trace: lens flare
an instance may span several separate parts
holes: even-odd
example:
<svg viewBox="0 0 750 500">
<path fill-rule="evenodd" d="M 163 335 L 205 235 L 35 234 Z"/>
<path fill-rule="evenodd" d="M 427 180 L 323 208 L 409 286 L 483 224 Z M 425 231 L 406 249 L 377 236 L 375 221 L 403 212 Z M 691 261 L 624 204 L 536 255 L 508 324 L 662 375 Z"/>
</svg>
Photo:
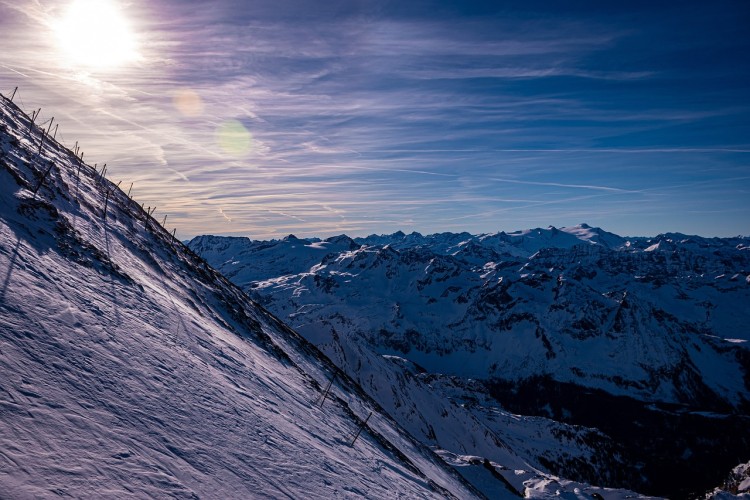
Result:
<svg viewBox="0 0 750 500">
<path fill-rule="evenodd" d="M 225 122 L 221 125 L 217 131 L 217 141 L 221 149 L 228 154 L 237 157 L 243 157 L 251 152 L 253 145 L 253 140 L 252 135 L 240 121 L 232 119 Z"/>
<path fill-rule="evenodd" d="M 173 103 L 176 109 L 185 117 L 196 117 L 201 115 L 204 110 L 204 105 L 200 96 L 194 91 L 190 89 L 181 89 L 176 92 L 173 97 Z"/>
</svg>

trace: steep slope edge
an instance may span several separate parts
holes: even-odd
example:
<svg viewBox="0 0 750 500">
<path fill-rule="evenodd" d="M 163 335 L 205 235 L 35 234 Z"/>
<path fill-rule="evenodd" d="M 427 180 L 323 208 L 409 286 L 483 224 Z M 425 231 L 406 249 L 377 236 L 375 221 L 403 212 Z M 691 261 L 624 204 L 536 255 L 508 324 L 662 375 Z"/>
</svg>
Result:
<svg viewBox="0 0 750 500">
<path fill-rule="evenodd" d="M 255 497 L 320 498 L 334 496 L 472 497 L 479 494 L 438 458 L 403 431 L 347 377 L 340 375 L 321 405 L 323 387 L 337 370 L 316 349 L 253 302 L 179 243 L 136 203 L 96 171 L 31 124 L 30 118 L 5 98 L 0 98 L 0 395 L 0 488 L 9 498 L 71 496 L 244 498 Z M 359 429 L 364 429 L 353 447 L 351 441 Z"/>
</svg>

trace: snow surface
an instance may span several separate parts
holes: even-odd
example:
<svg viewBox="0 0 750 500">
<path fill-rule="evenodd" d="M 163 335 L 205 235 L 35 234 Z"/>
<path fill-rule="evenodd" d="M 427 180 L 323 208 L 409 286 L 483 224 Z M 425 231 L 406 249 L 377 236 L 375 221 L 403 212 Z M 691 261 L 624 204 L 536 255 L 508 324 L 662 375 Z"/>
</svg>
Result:
<svg viewBox="0 0 750 500">
<path fill-rule="evenodd" d="M 743 275 L 750 266 L 750 256 L 738 249 L 740 239 L 706 239 L 670 234 L 651 239 L 624 238 L 582 224 L 571 228 L 522 231 L 479 236 L 442 234 L 430 236 L 395 234 L 393 242 L 381 245 L 388 237 L 368 237 L 361 248 L 342 250 L 332 246 L 327 254 L 309 252 L 296 274 L 278 272 L 274 263 L 282 261 L 287 248 L 279 242 L 247 242 L 248 248 L 264 249 L 239 256 L 218 237 L 196 239 L 189 245 L 223 272 L 235 273 L 239 284 L 318 345 L 334 341 L 331 332 L 350 340 L 365 338 L 383 353 L 403 355 L 434 373 L 454 374 L 467 378 L 526 378 L 537 375 L 553 375 L 555 379 L 650 401 L 681 403 L 699 400 L 705 392 L 691 382 L 697 378 L 720 399 L 737 407 L 750 399 L 737 349 L 747 348 L 750 337 L 750 287 L 732 276 Z"/>
<path fill-rule="evenodd" d="M 4 98 L 0 102 L 0 486 L 1 498 L 40 498 L 66 496 L 81 498 L 329 498 L 333 497 L 406 498 L 472 498 L 479 494 L 433 453 L 413 439 L 342 373 L 338 376 L 326 401 L 320 405 L 322 393 L 336 368 L 310 344 L 253 302 L 179 243 L 121 191 L 54 141 L 47 139 L 40 155 L 36 154 L 42 131 L 29 125 L 29 118 Z M 370 412 L 374 413 L 353 447 L 350 441 Z M 47 169 L 49 173 L 37 195 L 32 193 Z"/>
<path fill-rule="evenodd" d="M 670 233 L 653 237 L 623 237 L 583 224 L 569 228 L 551 228 L 481 235 L 443 233 L 429 236 L 399 233 L 361 238 L 336 237 L 347 244 L 323 255 L 302 240 L 294 250 L 308 253 L 304 259 L 293 253 L 297 268 L 274 269 L 289 247 L 281 240 L 266 242 L 243 240 L 241 249 L 229 247 L 221 237 L 198 237 L 189 246 L 234 280 L 319 347 L 417 438 L 440 451 L 442 457 L 475 457 L 553 484 L 550 465 L 571 473 L 593 467 L 600 476 L 586 479 L 594 484 L 623 484 L 610 474 L 624 469 L 616 447 L 596 430 L 566 426 L 549 419 L 524 417 L 502 410 L 470 381 L 500 378 L 514 382 L 542 375 L 577 385 L 583 393 L 589 388 L 654 404 L 650 408 L 659 413 L 664 403 L 693 414 L 719 420 L 750 402 L 747 369 L 750 310 L 750 287 L 741 279 L 750 267 L 746 238 L 703 238 Z M 500 486 L 483 465 L 474 467 L 476 459 L 447 460 L 479 489 L 488 493 Z M 518 486 L 528 494 L 556 494 L 557 490 L 529 483 Z M 550 406 L 547 416 L 559 418 Z"/>
<path fill-rule="evenodd" d="M 722 486 L 715 489 L 706 495 L 706 499 L 716 500 L 733 499 L 750 499 L 750 462 L 737 465 L 730 473 L 728 478 Z"/>
</svg>

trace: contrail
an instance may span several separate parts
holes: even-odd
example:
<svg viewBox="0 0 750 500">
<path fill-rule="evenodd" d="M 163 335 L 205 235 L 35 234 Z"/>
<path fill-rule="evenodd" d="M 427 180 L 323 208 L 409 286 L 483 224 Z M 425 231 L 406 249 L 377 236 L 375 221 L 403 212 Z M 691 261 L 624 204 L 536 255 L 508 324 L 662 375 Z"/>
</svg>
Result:
<svg viewBox="0 0 750 500">
<path fill-rule="evenodd" d="M 517 184 L 546 186 L 583 189 L 598 190 L 613 192 L 628 193 L 642 193 L 642 191 L 636 190 L 626 190 L 624 189 L 606 186 L 591 185 L 569 184 L 549 182 L 524 181 L 511 179 L 499 178 L 490 178 L 487 180 Z"/>
</svg>

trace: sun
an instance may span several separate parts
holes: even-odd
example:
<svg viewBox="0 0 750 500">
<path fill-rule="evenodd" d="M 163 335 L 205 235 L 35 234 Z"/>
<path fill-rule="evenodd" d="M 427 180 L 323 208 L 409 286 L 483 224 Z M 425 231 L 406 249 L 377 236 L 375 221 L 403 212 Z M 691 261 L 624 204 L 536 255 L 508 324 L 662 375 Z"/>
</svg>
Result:
<svg viewBox="0 0 750 500">
<path fill-rule="evenodd" d="M 118 5 L 111 0 L 75 0 L 69 7 L 62 18 L 53 24 L 60 46 L 71 64 L 90 69 L 105 69 L 119 67 L 138 59 L 138 54 L 135 37 L 127 21 Z"/>
</svg>

